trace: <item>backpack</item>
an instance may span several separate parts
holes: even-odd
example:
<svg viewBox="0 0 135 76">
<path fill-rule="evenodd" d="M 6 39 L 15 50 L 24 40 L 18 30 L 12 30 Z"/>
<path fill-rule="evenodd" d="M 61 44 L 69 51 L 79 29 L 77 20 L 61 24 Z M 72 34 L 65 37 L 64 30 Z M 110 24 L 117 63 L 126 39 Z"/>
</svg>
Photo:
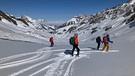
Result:
<svg viewBox="0 0 135 76">
<path fill-rule="evenodd" d="M 74 37 L 70 37 L 69 42 L 72 46 L 73 45 L 75 44 L 74 39 Z"/>
<path fill-rule="evenodd" d="M 106 43 L 107 41 L 107 37 L 105 35 L 103 38 L 103 42 Z"/>
<path fill-rule="evenodd" d="M 97 37 L 96 40 L 96 42 L 99 42 L 99 37 Z"/>
<path fill-rule="evenodd" d="M 53 38 L 51 36 L 50 41 L 51 42 L 53 42 Z"/>
</svg>

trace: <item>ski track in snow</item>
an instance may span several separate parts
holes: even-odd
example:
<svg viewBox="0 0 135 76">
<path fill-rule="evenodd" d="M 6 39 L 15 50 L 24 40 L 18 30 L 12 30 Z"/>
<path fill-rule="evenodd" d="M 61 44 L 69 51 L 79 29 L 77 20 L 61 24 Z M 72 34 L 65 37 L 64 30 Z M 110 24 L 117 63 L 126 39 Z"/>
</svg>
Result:
<svg viewBox="0 0 135 76">
<path fill-rule="evenodd" d="M 90 58 L 90 54 L 93 53 L 104 53 L 104 52 L 96 50 L 93 50 L 89 48 L 82 48 L 80 52 L 80 56 L 78 57 L 72 57 L 69 55 L 64 54 L 64 51 L 67 49 L 63 49 L 51 50 L 53 49 L 49 47 L 46 47 L 39 49 L 35 52 L 32 52 L 20 54 L 14 55 L 7 57 L 1 58 L 0 61 L 0 70 L 5 70 L 12 67 L 13 68 L 21 67 L 22 66 L 26 64 L 26 65 L 28 64 L 32 64 L 30 65 L 29 66 L 22 69 L 18 71 L 13 72 L 12 74 L 6 75 L 7 76 L 19 76 L 21 74 L 26 74 L 24 73 L 28 72 L 29 76 L 37 76 L 42 72 L 44 72 L 44 76 L 72 76 L 74 62 L 80 59 L 81 58 Z M 34 72 L 29 72 L 27 71 L 29 71 L 36 68 L 42 65 L 43 67 Z M 31 56 L 31 57 L 19 60 L 16 60 L 15 62 L 15 59 L 23 57 L 25 57 L 26 56 Z M 110 52 L 120 52 L 117 50 L 110 50 Z M 49 57 L 53 55 L 55 57 Z M 12 61 L 13 59 L 14 61 Z M 60 53 L 57 53 L 58 52 Z M 35 63 L 37 64 L 34 64 Z M 47 64 L 48 63 L 50 64 Z M 46 66 L 43 66 L 44 65 Z"/>
</svg>

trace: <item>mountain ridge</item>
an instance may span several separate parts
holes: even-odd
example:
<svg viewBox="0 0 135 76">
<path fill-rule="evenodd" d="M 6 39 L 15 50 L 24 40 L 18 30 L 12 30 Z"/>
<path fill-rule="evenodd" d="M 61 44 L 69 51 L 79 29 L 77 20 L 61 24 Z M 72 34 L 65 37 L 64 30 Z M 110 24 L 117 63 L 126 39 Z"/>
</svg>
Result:
<svg viewBox="0 0 135 76">
<path fill-rule="evenodd" d="M 98 23 L 100 23 L 107 19 L 111 19 L 112 20 L 120 18 L 122 18 L 122 17 L 126 19 L 122 20 L 124 21 L 122 22 L 127 24 L 133 21 L 135 21 L 135 12 L 134 14 L 135 10 L 135 1 L 133 0 L 129 0 L 128 2 L 121 4 L 117 6 L 114 6 L 114 7 L 102 10 L 102 11 L 95 14 L 90 15 L 86 16 L 88 15 L 81 15 L 75 16 L 61 26 L 58 27 L 58 29 L 60 29 L 64 27 L 68 27 L 70 29 L 64 29 L 61 33 L 65 32 L 65 33 L 69 32 L 70 33 L 75 30 L 78 30 L 82 29 L 83 31 L 82 27 L 86 25 L 87 27 L 89 24 L 89 27 L 94 25 Z"/>
<path fill-rule="evenodd" d="M 97 14 L 87 15 L 82 15 L 84 14 L 77 15 L 72 18 L 66 22 L 59 26 L 51 25 L 46 24 L 46 20 L 40 19 L 36 20 L 24 15 L 20 17 L 14 17 L 14 16 L 10 14 L 6 14 L 0 10 L 0 21 L 5 23 L 6 24 L 5 26 L 1 26 L 2 29 L 2 27 L 6 27 L 8 30 L 14 31 L 14 30 L 10 28 L 7 28 L 8 26 L 12 27 L 15 29 L 21 30 L 18 32 L 22 31 L 21 34 L 29 35 L 33 37 L 34 37 L 48 41 L 49 39 L 49 37 L 53 36 L 57 38 L 58 37 L 68 38 L 74 34 L 74 33 L 78 33 L 82 38 L 86 37 L 84 36 L 85 34 L 87 38 L 88 36 L 92 40 L 98 35 L 103 35 L 106 33 L 113 33 L 111 34 L 117 36 L 119 31 L 120 33 L 120 30 L 126 29 L 130 27 L 129 24 L 134 22 L 135 20 L 135 0 L 129 0 L 129 1 L 114 7 L 102 10 L 102 11 L 95 13 Z M 9 38 L 6 34 L 6 37 L 4 34 L 0 37 L 4 37 Z M 4 30 L 0 29 L 0 31 L 4 32 L 2 31 Z M 10 32 L 7 33 L 10 34 Z M 89 39 L 85 39 L 87 40 Z"/>
</svg>

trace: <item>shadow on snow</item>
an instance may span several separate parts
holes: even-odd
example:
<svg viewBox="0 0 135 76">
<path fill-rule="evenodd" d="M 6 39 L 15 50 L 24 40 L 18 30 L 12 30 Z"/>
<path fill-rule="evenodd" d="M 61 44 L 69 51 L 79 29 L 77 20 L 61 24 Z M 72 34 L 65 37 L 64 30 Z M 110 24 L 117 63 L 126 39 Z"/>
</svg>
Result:
<svg viewBox="0 0 135 76">
<path fill-rule="evenodd" d="M 65 49 L 64 54 L 69 55 L 71 55 L 72 51 L 73 50 L 66 50 Z"/>
</svg>

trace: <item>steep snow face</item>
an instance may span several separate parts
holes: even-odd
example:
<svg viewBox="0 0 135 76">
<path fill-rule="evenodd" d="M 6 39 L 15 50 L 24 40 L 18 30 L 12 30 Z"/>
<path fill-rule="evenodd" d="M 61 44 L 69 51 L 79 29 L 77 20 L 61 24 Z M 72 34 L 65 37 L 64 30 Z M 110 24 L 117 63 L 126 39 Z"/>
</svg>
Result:
<svg viewBox="0 0 135 76">
<path fill-rule="evenodd" d="M 20 17 L 22 18 L 20 19 L 23 19 L 30 22 L 37 23 L 45 22 L 45 20 L 43 19 L 38 19 L 36 20 L 31 18 L 31 17 L 24 15 Z"/>
<path fill-rule="evenodd" d="M 50 36 L 53 36 L 49 33 L 52 32 L 53 32 L 55 28 L 53 27 L 55 26 L 50 26 L 46 24 L 45 25 L 45 20 L 41 19 L 36 20 L 31 18 L 27 16 L 15 17 L 14 16 L 9 14 L 5 14 L 4 12 L 0 11 L 0 31 L 1 35 L 0 33 L 0 38 L 12 40 L 18 40 L 25 41 L 36 42 L 45 43 L 46 41 L 48 42 Z"/>
<path fill-rule="evenodd" d="M 27 21 L 36 22 L 36 20 L 34 20 L 31 18 L 27 16 L 21 16 L 21 19 L 23 19 Z"/>
<path fill-rule="evenodd" d="M 130 3 L 131 5 L 135 3 L 135 0 L 130 0 Z"/>
<path fill-rule="evenodd" d="M 134 22 L 135 20 L 134 18 L 135 14 L 135 5 L 133 4 L 135 1 L 135 0 L 131 0 L 129 3 L 125 3 L 121 5 L 108 9 L 106 9 L 102 11 L 95 14 L 86 16 L 87 15 L 79 15 L 75 16 L 71 19 L 65 23 L 60 26 L 57 27 L 57 30 L 55 26 L 51 26 L 47 24 L 46 25 L 46 21 L 41 19 L 37 20 L 31 18 L 27 16 L 22 16 L 18 18 L 17 18 L 12 15 L 4 14 L 1 10 L 0 13 L 2 13 L 0 17 L 1 23 L 0 27 L 1 27 L 0 31 L 3 33 L 1 36 L 1 38 L 13 39 L 25 40 L 18 37 L 21 35 L 28 36 L 29 39 L 27 40 L 31 40 L 32 37 L 39 39 L 48 41 L 50 39 L 48 38 L 52 36 L 56 37 L 56 40 L 59 37 L 65 39 L 69 39 L 74 33 L 78 33 L 81 41 L 94 40 L 97 35 L 99 35 L 101 36 L 107 33 L 111 34 L 111 36 L 116 36 L 120 35 L 122 31 L 119 31 L 125 29 L 129 29 L 129 25 L 127 24 Z M 9 31 L 12 31 L 12 37 L 10 32 Z M 5 29 L 8 30 L 8 32 L 7 31 L 5 31 Z M 6 35 L 4 35 L 5 32 L 6 32 Z M 60 42 L 62 40 L 61 38 Z M 14 32 L 14 36 L 13 34 Z M 16 34 L 18 35 L 15 35 Z M 15 38 L 16 37 L 18 38 Z"/>
<path fill-rule="evenodd" d="M 67 22 L 68 25 L 75 24 L 79 23 L 80 22 L 88 16 L 86 16 L 81 14 L 79 15 L 74 17 L 68 21 Z"/>
<path fill-rule="evenodd" d="M 67 22 L 67 23 L 72 22 L 75 24 L 76 22 L 77 24 L 77 22 L 76 18 L 73 18 L 68 21 Z"/>
<path fill-rule="evenodd" d="M 129 25 L 128 24 L 133 22 L 135 21 L 134 17 L 135 15 L 134 11 L 135 13 L 135 5 L 133 4 L 131 5 L 130 3 L 132 3 L 134 3 L 135 0 L 130 1 L 132 2 L 128 3 L 124 3 L 118 6 L 113 7 L 109 9 L 106 9 L 102 11 L 92 15 L 87 16 L 85 15 L 79 15 L 74 17 L 61 26 L 57 29 L 57 33 L 59 36 L 68 38 L 75 33 L 78 33 L 80 37 L 80 40 L 84 41 L 89 40 L 94 40 L 97 35 L 101 35 L 101 36 L 107 33 L 112 34 L 112 36 L 117 36 L 122 34 L 122 31 L 119 30 L 124 30 L 129 29 Z"/>
</svg>

